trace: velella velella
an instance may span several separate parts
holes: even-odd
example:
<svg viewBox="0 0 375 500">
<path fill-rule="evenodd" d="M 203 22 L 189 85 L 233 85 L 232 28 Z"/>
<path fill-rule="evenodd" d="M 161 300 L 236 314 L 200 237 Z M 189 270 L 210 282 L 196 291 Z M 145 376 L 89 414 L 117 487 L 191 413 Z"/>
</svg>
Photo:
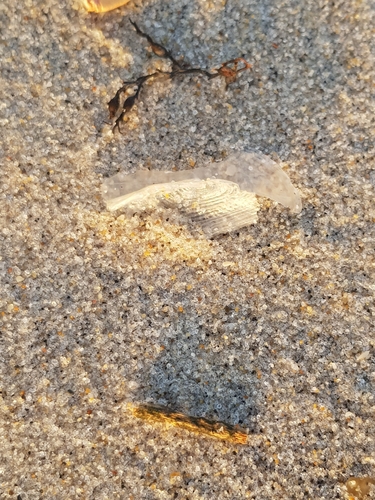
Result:
<svg viewBox="0 0 375 500">
<path fill-rule="evenodd" d="M 280 203 L 295 213 L 299 213 L 302 208 L 301 198 L 288 176 L 276 162 L 264 155 L 252 152 L 237 152 L 222 161 L 191 170 L 177 171 L 139 171 L 134 174 L 119 173 L 103 181 L 103 195 L 108 209 L 112 211 L 124 207 L 130 211 L 140 211 L 159 206 L 176 209 L 190 220 L 198 222 L 207 235 L 212 236 L 232 231 L 256 222 L 259 205 L 255 195 L 266 197 Z"/>
</svg>

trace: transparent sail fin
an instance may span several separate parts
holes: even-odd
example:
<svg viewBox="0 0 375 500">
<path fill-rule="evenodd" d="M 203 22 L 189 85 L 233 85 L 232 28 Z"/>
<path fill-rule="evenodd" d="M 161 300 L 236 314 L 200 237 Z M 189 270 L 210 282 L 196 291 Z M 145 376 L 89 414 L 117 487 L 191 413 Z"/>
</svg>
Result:
<svg viewBox="0 0 375 500">
<path fill-rule="evenodd" d="M 297 191 L 291 183 L 289 178 L 279 165 L 266 156 L 256 153 L 240 152 L 232 155 L 225 160 L 192 170 L 172 172 L 158 171 L 142 171 L 128 175 L 121 172 L 103 182 L 103 195 L 109 210 L 115 210 L 122 207 L 127 207 L 134 211 L 162 205 L 177 209 L 191 219 L 200 222 L 205 232 L 212 235 L 234 230 L 255 222 L 258 205 L 254 194 L 269 198 L 282 204 L 298 214 L 302 208 L 301 199 Z"/>
</svg>

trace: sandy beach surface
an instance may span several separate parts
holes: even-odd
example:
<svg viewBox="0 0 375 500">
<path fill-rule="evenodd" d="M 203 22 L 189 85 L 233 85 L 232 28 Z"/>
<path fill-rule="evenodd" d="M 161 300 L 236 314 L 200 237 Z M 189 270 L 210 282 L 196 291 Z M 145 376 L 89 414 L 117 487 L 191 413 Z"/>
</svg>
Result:
<svg viewBox="0 0 375 500">
<path fill-rule="evenodd" d="M 0 4 L 0 167 L 0 498 L 23 500 L 55 499 L 126 500 L 190 499 L 327 500 L 352 498 L 343 486 L 350 477 L 375 477 L 375 205 L 375 8 L 373 0 L 322 1 L 318 0 L 137 0 L 106 14 L 90 14 L 72 0 L 6 0 Z M 107 210 L 100 191 L 102 179 L 121 171 L 132 173 L 141 169 L 178 170 L 200 167 L 244 149 L 264 153 L 280 163 L 302 195 L 303 211 L 297 215 L 265 198 L 260 198 L 259 223 L 211 239 L 170 209 L 128 215 Z M 242 56 L 253 66 L 226 90 L 224 79 L 194 75 L 146 82 L 136 105 L 113 135 L 107 105 L 122 83 L 157 70 L 170 70 L 171 62 L 156 57 L 130 24 L 129 18 L 191 67 L 214 68 L 231 59 Z M 188 415 L 221 421 L 247 429 L 248 444 L 239 445 L 134 417 L 129 404 L 156 403 Z"/>
</svg>

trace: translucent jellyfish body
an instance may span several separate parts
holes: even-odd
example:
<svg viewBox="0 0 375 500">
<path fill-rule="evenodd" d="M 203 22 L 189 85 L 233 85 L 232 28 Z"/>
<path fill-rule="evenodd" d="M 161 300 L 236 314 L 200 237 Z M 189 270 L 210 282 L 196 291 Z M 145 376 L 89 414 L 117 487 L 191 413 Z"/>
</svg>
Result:
<svg viewBox="0 0 375 500">
<path fill-rule="evenodd" d="M 200 223 L 205 233 L 209 236 L 229 232 L 256 222 L 259 206 L 255 195 L 267 197 L 298 213 L 302 210 L 301 197 L 279 165 L 266 156 L 251 152 L 240 152 L 232 155 L 223 161 L 192 170 L 171 172 L 157 171 L 140 171 L 134 174 L 119 173 L 105 180 L 103 184 L 103 195 L 109 210 L 114 210 L 125 207 L 131 212 L 140 211 L 159 206 L 177 209 L 189 219 Z"/>
</svg>

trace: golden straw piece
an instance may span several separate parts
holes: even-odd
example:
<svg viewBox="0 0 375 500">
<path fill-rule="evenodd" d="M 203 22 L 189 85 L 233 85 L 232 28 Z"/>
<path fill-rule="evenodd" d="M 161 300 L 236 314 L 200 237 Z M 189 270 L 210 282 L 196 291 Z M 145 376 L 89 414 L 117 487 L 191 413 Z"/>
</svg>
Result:
<svg viewBox="0 0 375 500">
<path fill-rule="evenodd" d="M 218 421 L 209 420 L 205 418 L 191 416 L 181 413 L 176 412 L 166 407 L 152 404 L 143 404 L 136 407 L 130 406 L 133 415 L 146 421 L 151 422 L 157 422 L 186 429 L 192 432 L 209 436 L 216 439 L 225 440 L 238 444 L 246 444 L 248 436 L 246 432 L 238 427 Z"/>
<path fill-rule="evenodd" d="M 128 0 L 82 0 L 82 3 L 86 10 L 90 12 L 101 13 L 107 12 L 115 9 L 124 5 L 130 1 Z"/>
</svg>

